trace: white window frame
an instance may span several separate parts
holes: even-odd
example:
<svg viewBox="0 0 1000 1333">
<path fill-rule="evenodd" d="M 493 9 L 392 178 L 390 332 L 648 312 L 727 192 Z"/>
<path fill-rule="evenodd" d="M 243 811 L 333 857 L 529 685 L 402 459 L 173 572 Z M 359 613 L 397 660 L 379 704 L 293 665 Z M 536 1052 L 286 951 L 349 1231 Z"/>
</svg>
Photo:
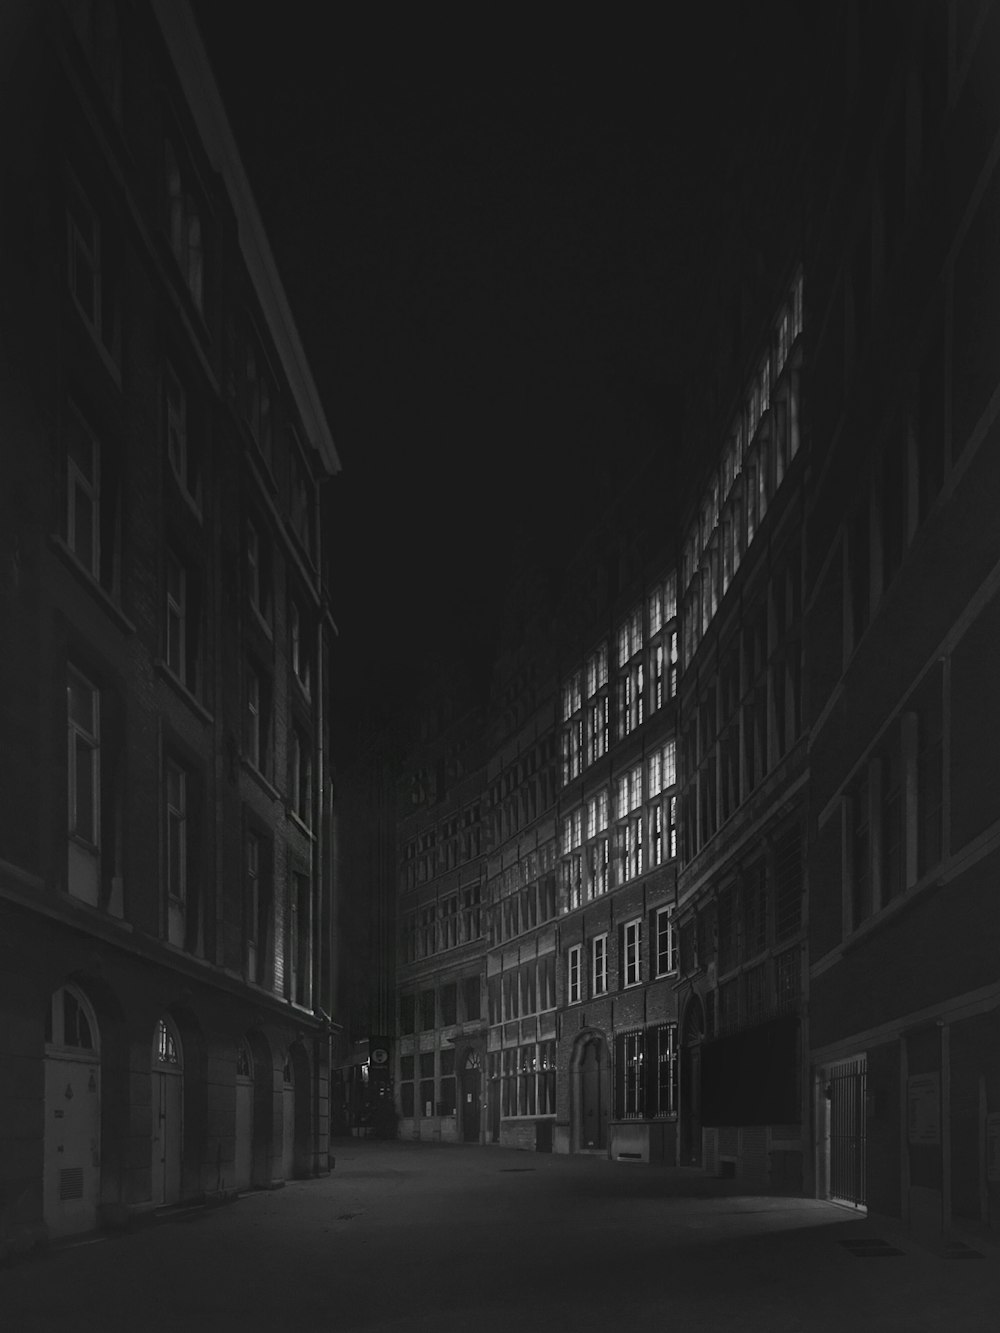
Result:
<svg viewBox="0 0 1000 1333">
<path fill-rule="evenodd" d="M 165 858 L 167 898 L 182 904 L 187 901 L 187 842 L 188 796 L 187 771 L 169 755 L 164 763 Z M 177 795 L 175 799 L 171 789 L 172 778 L 177 780 Z M 174 862 L 174 833 L 176 829 L 176 866 Z"/>
<path fill-rule="evenodd" d="M 180 681 L 185 681 L 187 642 L 187 572 L 183 563 L 168 549 L 165 555 L 165 659 L 167 667 Z M 176 573 L 176 593 L 171 586 L 171 573 Z"/>
<path fill-rule="evenodd" d="M 636 918 L 625 923 L 623 927 L 623 956 L 622 961 L 624 980 L 624 988 L 641 985 L 641 918 Z"/>
<path fill-rule="evenodd" d="M 592 939 L 591 954 L 591 987 L 593 996 L 605 995 L 608 991 L 608 933 L 602 933 Z"/>
<path fill-rule="evenodd" d="M 100 692 L 99 687 L 71 665 L 68 670 L 67 696 L 68 750 L 68 831 L 70 836 L 96 852 L 100 847 L 101 809 L 100 792 Z M 86 766 L 91 793 L 91 816 L 89 828 L 81 828 L 79 824 L 79 773 L 78 756 L 82 753 L 88 755 Z M 72 692 L 74 685 L 89 697 L 90 705 L 89 726 L 86 719 L 74 717 Z"/>
<path fill-rule="evenodd" d="M 667 906 L 657 910 L 655 918 L 656 926 L 656 937 L 654 942 L 655 954 L 655 976 L 658 978 L 674 974 L 677 970 L 677 938 L 673 922 L 673 907 Z"/>
<path fill-rule="evenodd" d="M 311 673 L 309 656 L 305 649 L 302 632 L 302 617 L 299 605 L 295 598 L 289 598 L 289 617 L 292 667 L 295 677 L 306 694 L 310 694 L 311 680 Z"/>
<path fill-rule="evenodd" d="M 582 1002 L 582 949 L 580 945 L 573 945 L 567 951 L 567 1004 L 576 1004 Z"/>
<path fill-rule="evenodd" d="M 102 335 L 102 307 L 101 220 L 75 177 L 70 178 L 67 208 L 68 283 L 75 306 L 99 342 Z M 80 261 L 82 257 L 85 267 L 84 272 L 90 287 L 90 299 L 88 303 L 82 302 L 78 294 L 78 283 L 81 277 Z M 89 237 L 83 232 L 85 224 L 91 233 Z"/>
<path fill-rule="evenodd" d="M 88 477 L 68 446 L 66 454 L 67 492 L 66 497 L 66 541 L 74 556 L 92 578 L 99 581 L 101 551 L 100 538 L 101 516 L 100 494 L 101 462 L 101 445 L 80 413 L 71 407 L 70 430 L 76 434 L 83 448 L 89 448 L 91 469 Z M 82 502 L 89 507 L 91 520 L 91 536 L 89 550 L 83 552 L 78 534 L 78 518 Z"/>
<path fill-rule="evenodd" d="M 201 475 L 193 465 L 192 453 L 193 443 L 190 427 L 190 416 L 187 391 L 174 367 L 169 361 L 164 361 L 163 384 L 166 443 L 168 460 L 182 492 L 199 515 L 201 511 Z"/>
</svg>

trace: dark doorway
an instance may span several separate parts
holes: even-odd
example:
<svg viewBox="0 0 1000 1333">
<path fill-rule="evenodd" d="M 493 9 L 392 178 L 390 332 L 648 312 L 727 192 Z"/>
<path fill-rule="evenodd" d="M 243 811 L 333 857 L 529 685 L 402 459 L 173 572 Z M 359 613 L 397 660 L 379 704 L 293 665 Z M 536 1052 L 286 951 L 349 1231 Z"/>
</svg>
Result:
<svg viewBox="0 0 1000 1333">
<path fill-rule="evenodd" d="M 604 1149 L 607 1145 L 606 1082 L 602 1065 L 600 1046 L 597 1040 L 591 1039 L 585 1043 L 580 1064 L 580 1135 L 579 1146 L 584 1149 Z"/>
<path fill-rule="evenodd" d="M 481 1059 L 478 1051 L 470 1051 L 466 1056 L 462 1073 L 462 1136 L 464 1142 L 478 1142 L 480 1138 L 481 1080 Z"/>
<path fill-rule="evenodd" d="M 689 1003 L 683 1022 L 680 1074 L 680 1165 L 702 1167 L 701 1077 L 701 1045 L 705 1028 L 703 1007 L 700 999 L 695 995 Z"/>
</svg>

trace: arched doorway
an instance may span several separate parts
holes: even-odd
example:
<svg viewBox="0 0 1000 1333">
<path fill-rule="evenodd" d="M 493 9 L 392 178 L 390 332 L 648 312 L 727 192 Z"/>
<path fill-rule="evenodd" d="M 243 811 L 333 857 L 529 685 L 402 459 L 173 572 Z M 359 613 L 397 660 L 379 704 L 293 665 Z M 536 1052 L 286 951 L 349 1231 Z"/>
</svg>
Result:
<svg viewBox="0 0 1000 1333">
<path fill-rule="evenodd" d="M 575 1111 L 574 1139 L 576 1151 L 598 1151 L 607 1149 L 607 1131 L 609 1084 L 609 1066 L 606 1043 L 600 1034 L 593 1033 L 580 1039 L 574 1052 L 572 1075 L 573 1098 Z"/>
<path fill-rule="evenodd" d="M 97 1229 L 100 1197 L 100 1065 L 99 1032 L 94 1012 L 83 993 L 69 984 L 56 991 L 50 1001 L 45 1022 L 45 1124 L 43 1182 L 44 1216 L 50 1237 L 61 1236 Z"/>
<path fill-rule="evenodd" d="M 282 1090 L 282 1178 L 286 1180 L 293 1179 L 294 1173 L 296 1092 L 292 1056 L 290 1052 L 285 1057 L 282 1074 L 283 1083 Z"/>
<path fill-rule="evenodd" d="M 235 1085 L 234 1177 L 234 1188 L 246 1189 L 251 1186 L 253 1175 L 254 1122 L 254 1066 L 252 1053 L 246 1038 L 237 1043 Z"/>
<path fill-rule="evenodd" d="M 467 1052 L 462 1069 L 462 1136 L 464 1142 L 480 1142 L 480 1120 L 482 1063 L 480 1051 L 473 1049 Z"/>
<path fill-rule="evenodd" d="M 700 1057 L 705 1028 L 704 1009 L 700 998 L 695 994 L 690 998 L 683 1020 L 681 1035 L 680 1088 L 680 1164 L 700 1167 L 702 1163 L 701 1086 Z"/>
<path fill-rule="evenodd" d="M 152 1200 L 154 1204 L 165 1205 L 178 1202 L 181 1196 L 183 1133 L 183 1051 L 178 1030 L 170 1017 L 162 1017 L 156 1025 L 152 1047 Z"/>
</svg>

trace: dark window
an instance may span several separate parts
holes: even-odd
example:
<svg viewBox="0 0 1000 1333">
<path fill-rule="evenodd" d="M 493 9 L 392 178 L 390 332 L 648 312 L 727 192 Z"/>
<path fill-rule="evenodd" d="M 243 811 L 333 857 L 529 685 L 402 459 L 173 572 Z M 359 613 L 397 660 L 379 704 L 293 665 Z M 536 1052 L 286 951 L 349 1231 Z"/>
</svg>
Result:
<svg viewBox="0 0 1000 1333">
<path fill-rule="evenodd" d="M 901 892 L 904 886 L 904 847 L 901 757 L 898 746 L 893 746 L 885 751 L 882 757 L 881 773 L 882 873 L 882 897 L 884 903 Z"/>
<path fill-rule="evenodd" d="M 866 496 L 862 501 L 851 526 L 849 555 L 851 576 L 850 581 L 852 605 L 852 621 L 854 644 L 858 643 L 868 623 L 870 612 L 870 538 L 868 501 Z"/>
<path fill-rule="evenodd" d="M 882 574 L 883 588 L 889 583 L 901 563 L 906 537 L 906 511 L 907 485 L 905 461 L 906 439 L 901 428 L 897 428 L 887 443 L 882 462 L 881 528 L 883 569 Z"/>
<path fill-rule="evenodd" d="M 465 1020 L 478 1019 L 481 1015 L 481 980 L 478 975 L 470 978 L 465 978 L 462 983 L 464 1014 Z"/>
<path fill-rule="evenodd" d="M 744 955 L 748 959 L 762 951 L 766 946 L 767 938 L 767 886 L 765 866 L 762 861 L 747 871 L 743 886 Z"/>
<path fill-rule="evenodd" d="M 435 994 L 433 989 L 420 991 L 419 997 L 420 1025 L 422 1031 L 431 1030 L 435 1027 Z"/>
<path fill-rule="evenodd" d="M 872 914 L 872 903 L 870 860 L 869 784 L 866 772 L 856 784 L 852 799 L 851 861 L 852 923 L 855 927 Z"/>
<path fill-rule="evenodd" d="M 450 983 L 443 986 L 440 991 L 440 1012 L 442 1025 L 449 1025 L 457 1023 L 457 983 Z"/>
<path fill-rule="evenodd" d="M 945 465 L 944 404 L 944 360 L 942 320 L 939 312 L 935 320 L 934 336 L 919 369 L 916 418 L 919 498 L 919 509 L 921 520 L 926 516 L 943 485 Z"/>
<path fill-rule="evenodd" d="M 438 1103 L 438 1115 L 456 1115 L 457 1107 L 455 1069 L 455 1048 L 447 1048 L 440 1051 L 440 1089 Z"/>
<path fill-rule="evenodd" d="M 802 897 L 802 868 L 801 835 L 798 828 L 793 828 L 780 836 L 776 841 L 774 851 L 775 903 L 774 911 L 775 923 L 775 938 L 780 941 L 788 938 L 796 933 L 801 925 Z"/>
<path fill-rule="evenodd" d="M 918 861 L 918 874 L 923 875 L 940 861 L 943 848 L 943 763 L 941 694 L 939 681 L 935 678 L 918 715 L 917 799 Z"/>
<path fill-rule="evenodd" d="M 400 1034 L 412 1034 L 415 1030 L 415 997 L 411 992 L 400 996 Z"/>
</svg>

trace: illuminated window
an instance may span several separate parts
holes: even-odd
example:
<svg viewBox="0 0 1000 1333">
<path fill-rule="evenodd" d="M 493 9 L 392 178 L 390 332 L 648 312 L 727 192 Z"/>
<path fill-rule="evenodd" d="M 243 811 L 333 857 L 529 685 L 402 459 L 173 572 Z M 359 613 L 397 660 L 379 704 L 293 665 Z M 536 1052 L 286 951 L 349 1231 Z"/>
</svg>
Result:
<svg viewBox="0 0 1000 1333">
<path fill-rule="evenodd" d="M 591 963 L 591 992 L 594 997 L 605 994 L 608 988 L 608 937 L 606 933 L 594 938 L 592 942 Z"/>
<path fill-rule="evenodd" d="M 572 1004 L 579 1003 L 582 998 L 581 959 L 581 946 L 571 946 L 567 952 L 567 1003 Z"/>
<path fill-rule="evenodd" d="M 644 1112 L 644 1032 L 638 1031 L 618 1034 L 615 1041 L 616 1083 L 615 1112 L 618 1119 L 640 1118 Z"/>
<path fill-rule="evenodd" d="M 158 1063 L 168 1065 L 180 1065 L 179 1044 L 172 1024 L 168 1024 L 167 1020 L 161 1018 L 157 1025 L 155 1044 L 156 1056 Z"/>
<path fill-rule="evenodd" d="M 655 975 L 659 977 L 676 972 L 677 963 L 675 934 L 673 926 L 672 907 L 658 909 L 655 915 L 656 938 L 655 943 Z"/>
<path fill-rule="evenodd" d="M 625 924 L 622 928 L 622 986 L 627 987 L 639 984 L 641 980 L 641 919 L 636 919 Z"/>
</svg>

